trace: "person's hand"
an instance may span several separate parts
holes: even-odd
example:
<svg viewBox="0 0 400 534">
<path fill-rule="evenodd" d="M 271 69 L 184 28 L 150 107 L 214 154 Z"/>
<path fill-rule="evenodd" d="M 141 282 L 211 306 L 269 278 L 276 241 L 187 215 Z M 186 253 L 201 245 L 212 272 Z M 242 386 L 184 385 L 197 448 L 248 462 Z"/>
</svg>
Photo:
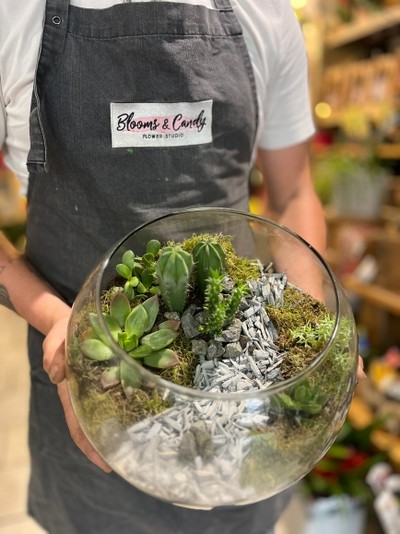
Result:
<svg viewBox="0 0 400 534">
<path fill-rule="evenodd" d="M 364 371 L 364 364 L 363 360 L 361 356 L 358 356 L 358 364 L 357 377 L 358 381 L 361 381 L 365 379 L 366 377 L 366 375 Z"/>
<path fill-rule="evenodd" d="M 69 318 L 69 314 L 56 321 L 43 342 L 43 366 L 53 384 L 57 384 L 64 380 L 66 375 L 65 370 L 65 339 Z"/>
<path fill-rule="evenodd" d="M 111 472 L 110 468 L 95 450 L 86 437 L 80 425 L 73 409 L 67 385 L 66 378 L 65 361 L 66 357 L 65 352 L 65 339 L 69 316 L 67 315 L 57 321 L 51 329 L 43 342 L 43 367 L 48 374 L 51 381 L 57 385 L 59 396 L 63 407 L 66 420 L 72 439 L 89 460 L 106 472 Z"/>
<path fill-rule="evenodd" d="M 90 461 L 99 467 L 104 471 L 108 473 L 112 471 L 108 464 L 104 461 L 91 444 L 86 437 L 80 425 L 73 409 L 67 385 L 66 378 L 57 384 L 59 396 L 63 407 L 66 420 L 71 436 L 74 442 Z"/>
</svg>

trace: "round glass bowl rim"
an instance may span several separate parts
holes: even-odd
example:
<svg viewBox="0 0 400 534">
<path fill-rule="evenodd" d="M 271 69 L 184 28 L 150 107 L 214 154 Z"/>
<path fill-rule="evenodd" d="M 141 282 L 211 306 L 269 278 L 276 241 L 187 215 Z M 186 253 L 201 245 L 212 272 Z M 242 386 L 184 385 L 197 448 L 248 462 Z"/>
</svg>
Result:
<svg viewBox="0 0 400 534">
<path fill-rule="evenodd" d="M 195 207 L 176 210 L 151 220 L 139 226 L 127 234 L 117 243 L 112 246 L 106 254 L 96 270 L 95 299 L 100 325 L 108 338 L 113 352 L 120 358 L 138 370 L 141 377 L 147 379 L 154 384 L 168 390 L 172 391 L 182 397 L 189 397 L 193 400 L 239 400 L 262 399 L 278 393 L 299 382 L 313 370 L 327 355 L 332 346 L 338 330 L 341 304 L 339 299 L 338 284 L 330 267 L 318 251 L 300 236 L 288 228 L 272 220 L 247 212 L 231 208 L 215 207 Z M 274 383 L 263 389 L 258 389 L 235 392 L 214 392 L 195 389 L 180 385 L 167 380 L 145 368 L 139 364 L 125 352 L 113 338 L 103 318 L 100 301 L 101 293 L 101 284 L 105 270 L 109 263 L 110 259 L 119 247 L 133 235 L 144 228 L 164 219 L 168 219 L 175 216 L 195 212 L 223 212 L 251 219 L 262 224 L 266 223 L 279 230 L 290 235 L 309 249 L 315 256 L 325 270 L 333 286 L 336 307 L 335 324 L 330 337 L 324 348 L 305 369 L 288 379 Z"/>
</svg>

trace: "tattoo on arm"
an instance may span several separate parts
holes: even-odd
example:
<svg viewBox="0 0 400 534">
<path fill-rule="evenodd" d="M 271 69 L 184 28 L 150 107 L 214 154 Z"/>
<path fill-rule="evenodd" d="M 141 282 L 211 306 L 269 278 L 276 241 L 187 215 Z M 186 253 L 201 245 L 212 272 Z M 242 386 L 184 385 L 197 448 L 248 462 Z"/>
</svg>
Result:
<svg viewBox="0 0 400 534">
<path fill-rule="evenodd" d="M 8 293 L 7 289 L 4 285 L 0 285 L 0 305 L 3 305 L 9 309 L 15 312 L 17 312 L 16 311 L 12 303 Z"/>
</svg>

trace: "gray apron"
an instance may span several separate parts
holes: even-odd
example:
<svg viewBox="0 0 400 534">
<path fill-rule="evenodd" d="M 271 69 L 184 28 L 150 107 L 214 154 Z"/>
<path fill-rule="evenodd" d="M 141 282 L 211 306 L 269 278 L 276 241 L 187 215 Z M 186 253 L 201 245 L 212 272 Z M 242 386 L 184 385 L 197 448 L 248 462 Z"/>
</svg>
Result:
<svg viewBox="0 0 400 534">
<path fill-rule="evenodd" d="M 257 125 L 257 101 L 253 73 L 240 27 L 228 0 L 215 0 L 216 9 L 170 2 L 123 3 L 104 10 L 84 9 L 69 5 L 69 0 L 47 0 L 44 29 L 33 94 L 30 125 L 31 147 L 28 158 L 29 178 L 26 257 L 70 305 L 89 272 L 107 250 L 125 234 L 146 221 L 181 207 L 208 205 L 248 209 L 248 178 Z M 29 511 L 50 534 L 225 534 L 265 534 L 287 501 L 285 495 L 249 506 L 220 508 L 209 511 L 183 509 L 155 499 L 135 489 L 114 473 L 105 474 L 87 460 L 71 440 L 55 388 L 42 368 L 42 336 L 31 327 L 28 338 L 32 380 L 30 423 L 31 477 L 29 491 Z"/>
</svg>

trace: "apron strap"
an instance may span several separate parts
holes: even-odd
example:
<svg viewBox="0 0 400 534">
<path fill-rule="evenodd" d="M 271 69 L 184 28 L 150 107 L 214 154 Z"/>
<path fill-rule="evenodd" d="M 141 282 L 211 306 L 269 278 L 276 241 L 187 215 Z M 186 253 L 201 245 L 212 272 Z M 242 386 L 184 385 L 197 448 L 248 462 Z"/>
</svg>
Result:
<svg viewBox="0 0 400 534">
<path fill-rule="evenodd" d="M 52 75 L 55 72 L 56 68 L 50 72 L 41 66 L 52 64 L 56 66 L 61 58 L 67 29 L 69 4 L 69 0 L 47 0 L 46 5 L 42 40 L 39 52 L 39 56 L 32 96 L 31 109 L 30 130 L 31 145 L 28 157 L 27 167 L 30 172 L 40 172 L 47 169 L 47 145 L 42 121 L 41 110 L 41 99 L 51 81 Z M 41 57 L 45 58 L 45 61 L 40 61 Z"/>
<path fill-rule="evenodd" d="M 64 46 L 65 38 L 67 30 L 69 5 L 69 0 L 47 0 L 46 5 L 46 12 L 43 31 L 43 38 L 41 46 L 40 54 L 46 61 L 40 61 L 36 75 L 41 89 L 41 93 L 44 93 L 52 77 L 48 75 L 48 71 L 40 67 L 41 64 L 51 64 L 57 66 L 61 57 Z M 37 94 L 41 98 L 42 94 Z M 56 69 L 52 69 L 53 73 Z"/>
<path fill-rule="evenodd" d="M 222 21 L 228 35 L 242 35 L 242 30 L 231 5 L 230 0 L 214 0 L 214 4 L 216 8 L 220 13 Z"/>
<path fill-rule="evenodd" d="M 220 11 L 233 11 L 233 9 L 231 5 L 230 0 L 214 0 L 215 7 Z"/>
</svg>

